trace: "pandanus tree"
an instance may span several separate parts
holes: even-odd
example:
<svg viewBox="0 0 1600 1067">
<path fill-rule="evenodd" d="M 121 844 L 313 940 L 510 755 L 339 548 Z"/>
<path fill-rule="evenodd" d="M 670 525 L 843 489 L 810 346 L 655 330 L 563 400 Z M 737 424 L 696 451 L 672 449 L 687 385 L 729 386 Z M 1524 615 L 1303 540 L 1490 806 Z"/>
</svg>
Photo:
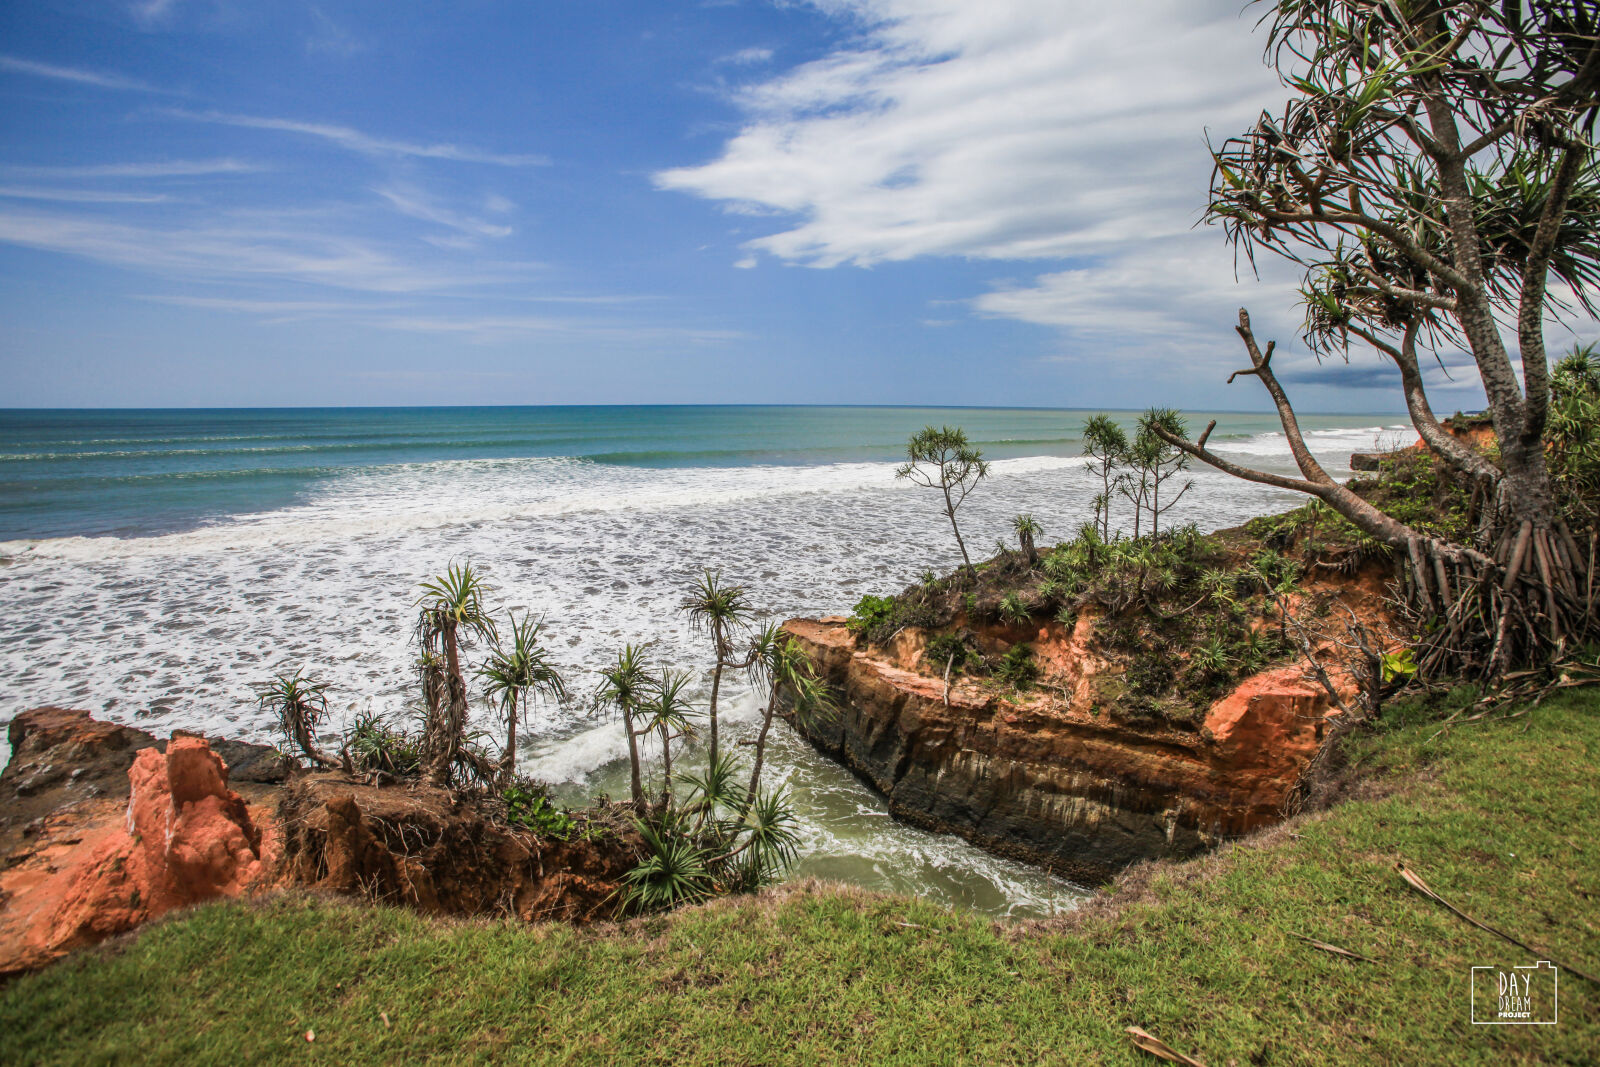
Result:
<svg viewBox="0 0 1600 1067">
<path fill-rule="evenodd" d="M 646 684 L 647 693 L 640 708 L 640 736 L 655 734 L 661 746 L 663 763 L 663 784 L 659 805 L 664 809 L 671 805 L 673 796 L 672 743 L 690 734 L 692 728 L 690 720 L 695 711 L 688 697 L 690 673 L 665 667 Z"/>
<path fill-rule="evenodd" d="M 328 768 L 341 767 L 341 759 L 315 746 L 315 731 L 327 720 L 328 710 L 326 694 L 329 685 L 304 676 L 302 667 L 292 674 L 281 672 L 268 681 L 252 685 L 261 709 L 271 714 L 286 743 L 297 749 L 313 764 Z"/>
<path fill-rule="evenodd" d="M 732 638 L 750 623 L 753 613 L 743 586 L 725 583 L 719 572 L 704 570 L 689 596 L 679 606 L 688 614 L 692 627 L 711 636 L 713 648 L 712 688 L 708 712 L 709 728 L 709 762 L 715 767 L 719 758 L 719 700 L 721 684 L 725 668 L 739 665 L 733 652 Z"/>
<path fill-rule="evenodd" d="M 925 488 L 936 488 L 942 492 L 945 512 L 956 538 L 968 575 L 975 579 L 976 575 L 957 522 L 957 511 L 971 491 L 989 472 L 989 464 L 982 459 L 981 451 L 971 446 L 962 428 L 928 426 L 908 439 L 907 462 L 896 470 L 896 479 L 905 479 Z"/>
<path fill-rule="evenodd" d="M 1236 326 L 1251 365 L 1233 374 L 1257 377 L 1273 402 L 1302 478 L 1281 477 L 1227 460 L 1205 447 L 1214 422 L 1196 439 L 1158 427 L 1168 443 L 1229 474 L 1317 497 L 1369 536 L 1397 551 L 1408 569 L 1407 595 L 1420 616 L 1435 620 L 1420 666 L 1497 677 L 1517 663 L 1544 661 L 1597 631 L 1589 590 L 1596 530 L 1573 529 L 1559 508 L 1545 449 L 1552 388 L 1544 333 L 1577 305 L 1595 316 L 1594 287 L 1600 280 L 1600 186 L 1593 135 L 1600 98 L 1600 10 L 1589 0 L 1279 0 L 1270 12 L 1269 55 L 1293 95 L 1284 107 L 1215 149 L 1210 217 L 1247 256 L 1270 252 L 1304 268 L 1305 340 L 1315 353 L 1345 356 L 1363 346 L 1394 364 L 1412 424 L 1451 475 L 1474 487 L 1474 532 L 1448 539 L 1398 522 L 1331 477 L 1308 449 L 1287 392 L 1272 366 L 1274 344 L 1260 345 L 1244 310 Z M 1454 438 L 1429 406 L 1421 370 L 1422 358 L 1463 350 L 1484 390 L 1498 445 L 1497 461 Z"/>
<path fill-rule="evenodd" d="M 429 779 L 440 786 L 447 783 L 464 744 L 469 706 L 468 690 L 462 667 L 462 649 L 478 639 L 494 640 L 497 636 L 495 625 L 483 606 L 483 583 L 469 563 L 451 564 L 446 573 L 420 585 L 422 592 L 415 604 L 419 610 L 417 637 L 420 648 L 419 668 L 426 707 L 426 718 L 423 740 L 423 768 Z"/>
<path fill-rule="evenodd" d="M 645 665 L 643 648 L 629 644 L 617 656 L 615 664 L 600 671 L 602 681 L 595 698 L 601 703 L 615 708 L 621 716 L 630 760 L 630 798 L 635 811 L 642 814 L 646 806 L 642 780 L 638 738 L 643 731 L 635 727 L 650 696 L 651 679 Z"/>
<path fill-rule="evenodd" d="M 768 624 L 752 639 L 749 671 L 758 689 L 766 688 L 761 725 L 754 743 L 754 758 L 749 784 L 741 810 L 744 815 L 757 800 L 767 743 L 781 695 L 789 694 L 793 715 L 806 716 L 832 710 L 835 706 L 825 684 L 817 677 L 814 666 L 802 647 L 777 624 Z"/>
<path fill-rule="evenodd" d="M 1029 514 L 1019 514 L 1013 518 L 1013 528 L 1019 538 L 1019 545 L 1030 567 L 1038 565 L 1038 555 L 1035 538 L 1043 534 L 1043 527 Z"/>
<path fill-rule="evenodd" d="M 1129 446 L 1127 435 L 1121 426 L 1109 416 L 1103 413 L 1094 415 L 1084 423 L 1081 433 L 1085 455 L 1090 458 L 1090 471 L 1102 478 L 1102 490 L 1095 498 L 1095 521 L 1100 541 L 1110 541 L 1112 536 L 1110 510 L 1113 497 L 1118 484 L 1119 472 L 1125 461 Z"/>
<path fill-rule="evenodd" d="M 513 612 L 509 616 L 509 643 L 495 637 L 487 662 L 476 671 L 484 684 L 486 697 L 498 704 L 506 726 L 506 740 L 500 763 L 501 779 L 512 778 L 515 768 L 516 738 L 519 718 L 526 722 L 530 705 L 529 695 L 541 695 L 559 701 L 567 696 L 565 682 L 556 667 L 548 661 L 546 650 L 540 645 L 541 624 L 527 615 L 519 620 Z"/>
</svg>

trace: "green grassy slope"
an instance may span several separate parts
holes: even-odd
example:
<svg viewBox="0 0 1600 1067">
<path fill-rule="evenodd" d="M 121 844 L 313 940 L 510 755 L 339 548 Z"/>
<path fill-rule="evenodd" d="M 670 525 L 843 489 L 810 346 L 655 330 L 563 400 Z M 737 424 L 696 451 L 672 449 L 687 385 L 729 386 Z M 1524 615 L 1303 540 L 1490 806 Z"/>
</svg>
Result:
<svg viewBox="0 0 1600 1067">
<path fill-rule="evenodd" d="M 1209 1064 L 1595 1062 L 1600 1053 L 1600 989 L 1562 973 L 1559 1027 L 1469 1026 L 1469 966 L 1533 961 L 1404 886 L 1392 869 L 1401 858 L 1458 906 L 1594 973 L 1600 961 L 1600 702 L 1570 695 L 1509 721 L 1464 726 L 1428 744 L 1434 726 L 1398 724 L 1359 745 L 1357 759 L 1382 766 L 1391 792 L 1345 803 L 1256 842 L 1198 861 L 1137 874 L 1121 908 L 1099 907 L 1063 926 L 1008 927 L 912 901 L 812 886 L 602 929 L 435 922 L 407 912 L 297 896 L 205 907 L 150 929 L 128 943 L 85 954 L 0 990 L 0 1062 L 256 1062 L 274 1060 L 385 1064 L 417 1060 L 606 1063 L 1153 1063 L 1122 1032 L 1135 1024 Z M 1353 962 L 1310 947 L 1295 933 L 1342 945 L 1377 962 Z"/>
</svg>

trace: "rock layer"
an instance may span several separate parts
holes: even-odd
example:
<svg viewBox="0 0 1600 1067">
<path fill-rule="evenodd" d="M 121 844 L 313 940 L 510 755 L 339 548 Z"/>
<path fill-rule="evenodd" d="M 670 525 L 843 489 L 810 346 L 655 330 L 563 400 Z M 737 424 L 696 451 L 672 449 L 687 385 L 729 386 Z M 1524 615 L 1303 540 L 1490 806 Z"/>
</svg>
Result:
<svg viewBox="0 0 1600 1067">
<path fill-rule="evenodd" d="M 795 723 L 818 748 L 855 771 L 886 797 L 896 818 L 939 832 L 955 833 L 989 850 L 1050 868 L 1080 882 L 1095 883 L 1139 859 L 1182 856 L 1277 820 L 1320 742 L 1330 700 L 1292 666 L 1255 676 L 1211 707 L 1201 730 L 1191 733 L 1125 722 L 1081 710 L 1088 702 L 1070 698 L 1109 682 L 1083 644 L 1082 635 L 1040 632 L 1036 649 L 1056 660 L 1059 690 L 1015 703 L 970 680 L 947 686 L 942 679 L 919 673 L 914 639 L 902 633 L 898 649 L 864 649 L 839 617 L 789 620 L 784 629 L 806 650 L 839 703 L 838 715 Z"/>
</svg>

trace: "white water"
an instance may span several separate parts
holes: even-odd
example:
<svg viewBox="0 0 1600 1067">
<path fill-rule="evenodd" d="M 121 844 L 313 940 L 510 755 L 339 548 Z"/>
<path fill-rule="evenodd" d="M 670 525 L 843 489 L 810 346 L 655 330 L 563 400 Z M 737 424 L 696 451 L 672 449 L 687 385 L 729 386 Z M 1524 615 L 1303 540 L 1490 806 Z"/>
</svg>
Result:
<svg viewBox="0 0 1600 1067">
<path fill-rule="evenodd" d="M 895 592 L 927 569 L 946 570 L 960 559 L 934 495 L 894 480 L 892 464 L 649 469 L 558 459 L 441 461 L 358 470 L 324 486 L 297 506 L 179 534 L 139 539 L 79 538 L 0 543 L 0 670 L 9 681 L 0 700 L 0 722 L 33 705 L 71 705 L 160 734 L 181 727 L 252 740 L 271 741 L 268 722 L 252 701 L 249 684 L 300 665 L 337 686 L 334 731 L 360 709 L 408 718 L 416 583 L 466 559 L 489 580 L 495 610 L 542 615 L 553 654 L 579 699 L 540 711 L 522 769 L 561 786 L 569 797 L 617 787 L 615 768 L 624 750 L 619 727 L 592 718 L 583 699 L 593 688 L 592 671 L 628 642 L 649 642 L 654 659 L 698 670 L 707 660 L 704 636 L 692 632 L 677 604 L 702 567 L 721 568 L 771 618 L 847 612 L 862 594 Z M 1036 913 L 1072 904 L 1073 889 L 1037 871 L 890 822 L 878 798 L 787 734 L 774 747 L 771 782 L 789 781 L 805 822 L 806 854 L 800 869 L 997 911 Z M 1095 488 L 1081 460 L 1044 457 L 999 461 L 962 511 L 963 530 L 976 554 L 987 555 L 1018 511 L 1031 511 L 1051 538 L 1069 536 L 1086 518 Z M 1194 486 L 1168 520 L 1221 528 L 1297 502 L 1295 496 L 1198 469 Z M 1386 432 L 1378 427 L 1310 434 L 1331 472 L 1342 471 L 1349 451 L 1371 448 Z M 1257 464 L 1286 470 L 1287 450 L 1281 435 L 1265 434 L 1217 447 Z M 735 693 L 735 715 L 753 716 L 753 702 Z"/>
</svg>

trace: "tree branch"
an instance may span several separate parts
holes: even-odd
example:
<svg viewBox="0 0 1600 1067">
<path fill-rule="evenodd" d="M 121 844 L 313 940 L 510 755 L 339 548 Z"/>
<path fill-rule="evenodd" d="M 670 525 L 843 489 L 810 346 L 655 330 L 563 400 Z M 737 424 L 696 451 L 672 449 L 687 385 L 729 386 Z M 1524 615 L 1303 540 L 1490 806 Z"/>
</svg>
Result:
<svg viewBox="0 0 1600 1067">
<path fill-rule="evenodd" d="M 1519 307 L 1518 334 L 1526 399 L 1523 416 L 1522 436 L 1525 442 L 1536 443 L 1541 440 L 1548 410 L 1549 394 L 1547 359 L 1543 335 L 1543 319 L 1548 270 L 1571 189 L 1583 156 L 1576 144 L 1569 144 L 1550 184 L 1545 205 L 1531 245 L 1529 257 L 1524 270 L 1523 290 Z"/>
</svg>

